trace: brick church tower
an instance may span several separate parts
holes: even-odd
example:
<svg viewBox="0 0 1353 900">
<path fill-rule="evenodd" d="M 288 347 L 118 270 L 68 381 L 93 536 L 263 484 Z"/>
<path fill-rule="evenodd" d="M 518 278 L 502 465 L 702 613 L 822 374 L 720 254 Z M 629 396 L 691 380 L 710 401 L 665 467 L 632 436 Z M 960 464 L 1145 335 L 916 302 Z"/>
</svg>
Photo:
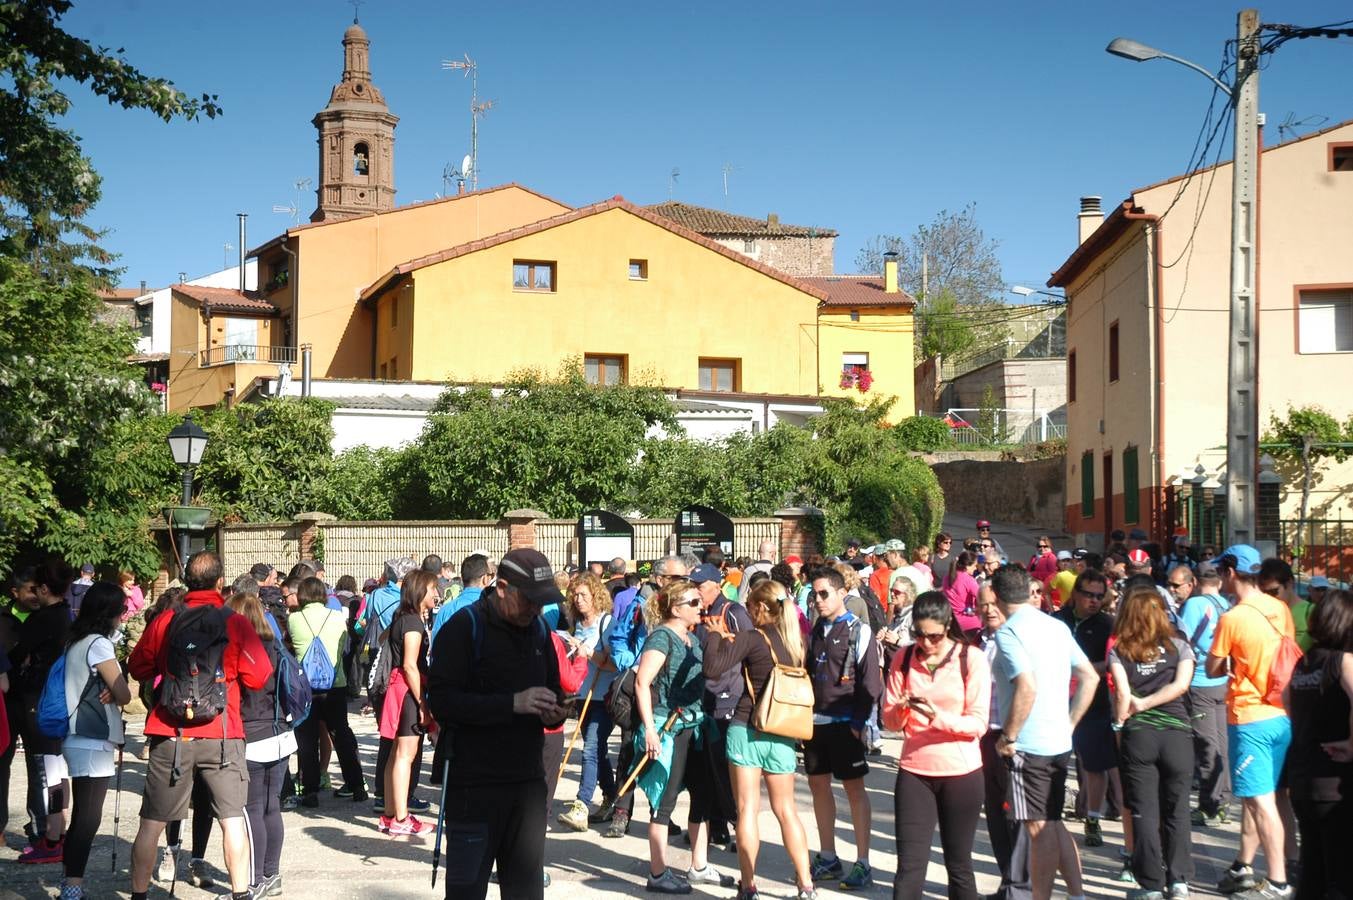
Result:
<svg viewBox="0 0 1353 900">
<path fill-rule="evenodd" d="M 390 113 L 380 91 L 372 84 L 369 64 L 370 42 L 364 30 L 355 21 L 343 35 L 344 65 L 342 80 L 333 88 L 328 105 L 312 119 L 318 131 L 319 172 L 316 209 L 310 217 L 312 222 L 327 221 L 393 208 L 395 195 L 393 162 L 394 130 L 399 118 Z"/>
</svg>

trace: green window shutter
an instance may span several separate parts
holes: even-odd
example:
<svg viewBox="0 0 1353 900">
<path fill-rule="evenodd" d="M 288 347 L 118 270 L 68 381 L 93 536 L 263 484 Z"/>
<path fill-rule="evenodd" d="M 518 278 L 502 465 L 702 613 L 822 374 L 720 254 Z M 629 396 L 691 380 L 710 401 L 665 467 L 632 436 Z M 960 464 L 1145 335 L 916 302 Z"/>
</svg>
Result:
<svg viewBox="0 0 1353 900">
<path fill-rule="evenodd" d="M 1081 509 L 1083 517 L 1089 518 L 1094 515 L 1094 458 L 1092 453 L 1088 451 L 1082 454 L 1081 467 Z"/>
<path fill-rule="evenodd" d="M 1138 451 L 1136 447 L 1129 447 L 1122 452 L 1122 474 L 1124 489 L 1124 522 L 1129 523 L 1136 523 L 1140 521 L 1139 483 L 1138 462 Z"/>
</svg>

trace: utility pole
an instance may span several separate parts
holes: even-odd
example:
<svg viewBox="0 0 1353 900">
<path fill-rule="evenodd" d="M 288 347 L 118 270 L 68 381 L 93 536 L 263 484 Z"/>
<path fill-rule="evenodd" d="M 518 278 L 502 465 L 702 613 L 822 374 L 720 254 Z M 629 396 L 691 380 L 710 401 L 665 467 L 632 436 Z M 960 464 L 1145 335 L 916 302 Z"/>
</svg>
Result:
<svg viewBox="0 0 1353 900">
<path fill-rule="evenodd" d="M 1253 544 L 1256 524 L 1255 485 L 1258 447 L 1257 368 L 1258 360 L 1256 259 L 1258 202 L 1257 187 L 1260 161 L 1258 97 L 1259 81 L 1259 17 L 1257 9 L 1244 9 L 1238 15 L 1236 75 L 1232 95 L 1234 122 L 1234 143 L 1227 411 L 1227 520 L 1231 543 Z"/>
</svg>

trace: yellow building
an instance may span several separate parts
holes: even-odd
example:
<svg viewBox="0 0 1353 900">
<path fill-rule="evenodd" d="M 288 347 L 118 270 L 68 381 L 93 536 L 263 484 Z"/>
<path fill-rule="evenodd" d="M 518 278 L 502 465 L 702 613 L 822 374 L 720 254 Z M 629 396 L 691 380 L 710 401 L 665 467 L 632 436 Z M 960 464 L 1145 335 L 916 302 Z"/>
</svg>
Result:
<svg viewBox="0 0 1353 900">
<path fill-rule="evenodd" d="M 818 316 L 820 383 L 820 394 L 861 400 L 879 396 L 891 396 L 895 398 L 889 417 L 894 421 L 916 414 L 913 353 L 914 341 L 914 299 L 898 287 L 897 262 L 888 260 L 884 277 L 855 275 L 804 278 L 807 283 L 822 289 L 828 294 Z"/>
</svg>

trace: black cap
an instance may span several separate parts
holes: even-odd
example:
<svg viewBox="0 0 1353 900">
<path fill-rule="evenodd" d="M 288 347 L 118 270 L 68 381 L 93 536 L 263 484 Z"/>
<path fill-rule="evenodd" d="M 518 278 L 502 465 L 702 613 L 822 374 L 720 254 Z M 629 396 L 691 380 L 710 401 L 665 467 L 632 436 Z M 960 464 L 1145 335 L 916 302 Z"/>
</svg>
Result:
<svg viewBox="0 0 1353 900">
<path fill-rule="evenodd" d="M 520 591 L 532 602 L 540 606 L 559 601 L 562 596 L 554 581 L 554 573 L 547 556 L 533 549 L 523 548 L 510 551 L 498 563 L 498 577 Z"/>
</svg>

